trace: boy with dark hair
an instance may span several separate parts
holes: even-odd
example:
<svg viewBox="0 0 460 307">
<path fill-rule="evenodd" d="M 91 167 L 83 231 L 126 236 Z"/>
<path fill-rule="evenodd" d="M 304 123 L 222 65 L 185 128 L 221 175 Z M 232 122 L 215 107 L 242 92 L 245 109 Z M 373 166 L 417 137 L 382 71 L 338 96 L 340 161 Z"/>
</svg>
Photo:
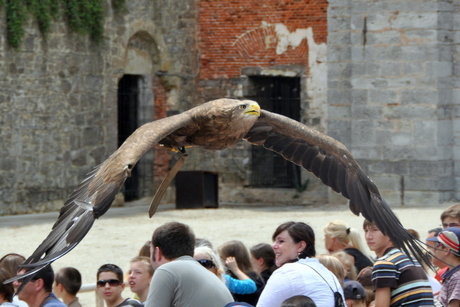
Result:
<svg viewBox="0 0 460 307">
<path fill-rule="evenodd" d="M 120 295 L 124 289 L 125 285 L 123 282 L 123 273 L 120 267 L 113 264 L 104 264 L 98 269 L 97 274 L 97 292 L 101 295 L 105 302 L 107 307 L 142 307 L 142 305 L 139 301 L 129 298 L 125 299 Z"/>
<path fill-rule="evenodd" d="M 195 237 L 192 231 L 187 225 L 176 222 L 171 222 L 158 227 L 154 232 L 152 237 L 151 254 L 150 260 L 155 272 L 151 281 L 148 297 L 145 306 L 150 307 L 191 306 L 209 307 L 224 306 L 234 300 L 226 286 L 216 275 L 209 271 L 193 258 L 195 243 Z"/>
<path fill-rule="evenodd" d="M 429 306 L 434 306 L 433 294 L 426 273 L 421 266 L 415 259 L 411 259 L 400 250 L 395 247 L 389 237 L 384 235 L 375 224 L 365 220 L 363 225 L 366 241 L 371 251 L 375 252 L 378 258 L 374 264 L 372 274 L 372 281 L 375 292 L 375 307 L 393 307 L 404 306 L 408 307 Z"/>
<path fill-rule="evenodd" d="M 55 281 L 53 287 L 53 291 L 57 297 L 62 299 L 65 304 L 69 307 L 82 307 L 78 299 L 77 294 L 80 289 L 82 283 L 81 279 L 81 275 L 79 271 L 72 267 L 66 267 L 59 270 L 55 275 Z"/>
<path fill-rule="evenodd" d="M 460 307 L 460 228 L 456 227 L 449 227 L 442 230 L 442 231 L 438 236 L 427 239 L 429 241 L 436 242 L 436 246 L 434 250 L 434 256 L 448 265 L 448 269 L 442 276 L 442 284 L 441 291 L 437 299 L 445 306 L 452 307 Z"/>
</svg>

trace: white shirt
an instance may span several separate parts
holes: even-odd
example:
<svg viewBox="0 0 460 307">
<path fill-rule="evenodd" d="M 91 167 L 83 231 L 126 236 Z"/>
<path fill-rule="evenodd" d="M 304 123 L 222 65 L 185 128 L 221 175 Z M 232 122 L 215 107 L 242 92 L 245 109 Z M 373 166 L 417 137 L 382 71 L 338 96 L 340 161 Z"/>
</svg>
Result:
<svg viewBox="0 0 460 307">
<path fill-rule="evenodd" d="M 338 280 L 333 273 L 326 268 L 314 258 L 301 259 L 295 263 L 286 263 L 272 274 L 265 287 L 258 301 L 257 307 L 280 307 L 285 299 L 298 295 L 304 295 L 310 297 L 315 303 L 317 307 L 329 307 L 334 306 L 334 297 L 333 292 L 339 292 L 343 296 L 343 290 Z"/>
</svg>

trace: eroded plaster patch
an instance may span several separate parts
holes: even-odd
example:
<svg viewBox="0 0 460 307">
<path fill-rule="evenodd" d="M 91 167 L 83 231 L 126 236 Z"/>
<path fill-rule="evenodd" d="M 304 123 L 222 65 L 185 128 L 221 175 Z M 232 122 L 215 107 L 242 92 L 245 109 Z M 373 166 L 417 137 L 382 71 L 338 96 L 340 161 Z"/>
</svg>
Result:
<svg viewBox="0 0 460 307">
<path fill-rule="evenodd" d="M 284 24 L 278 23 L 274 25 L 278 43 L 276 47 L 276 53 L 281 54 L 287 51 L 289 46 L 295 48 L 299 46 L 302 40 L 306 39 L 308 46 L 308 64 L 309 68 L 306 83 L 306 89 L 308 105 L 308 110 L 307 119 L 313 119 L 315 118 L 320 119 L 319 127 L 315 127 L 323 132 L 327 132 L 327 46 L 325 43 L 317 44 L 314 39 L 313 31 L 311 27 L 304 29 L 298 29 L 291 33 Z M 270 25 L 265 23 L 264 26 Z"/>
</svg>

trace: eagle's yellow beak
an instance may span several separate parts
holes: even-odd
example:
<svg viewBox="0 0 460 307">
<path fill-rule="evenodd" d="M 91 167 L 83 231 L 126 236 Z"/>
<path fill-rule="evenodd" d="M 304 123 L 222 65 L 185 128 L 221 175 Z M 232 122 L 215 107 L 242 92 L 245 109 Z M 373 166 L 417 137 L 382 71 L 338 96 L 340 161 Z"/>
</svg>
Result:
<svg viewBox="0 0 460 307">
<path fill-rule="evenodd" d="M 250 105 L 249 109 L 247 109 L 244 113 L 244 114 L 248 114 L 260 116 L 260 106 L 258 104 L 254 103 Z"/>
</svg>

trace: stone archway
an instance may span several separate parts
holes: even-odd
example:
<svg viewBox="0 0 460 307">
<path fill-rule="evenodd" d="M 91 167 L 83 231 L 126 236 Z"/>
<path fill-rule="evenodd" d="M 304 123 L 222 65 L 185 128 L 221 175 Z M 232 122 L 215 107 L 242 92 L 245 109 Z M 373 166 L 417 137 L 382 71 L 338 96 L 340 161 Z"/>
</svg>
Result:
<svg viewBox="0 0 460 307">
<path fill-rule="evenodd" d="M 157 45 L 151 35 L 145 31 L 138 31 L 129 38 L 125 58 L 124 75 L 121 76 L 120 80 L 124 80 L 128 78 L 131 80 L 130 89 L 121 89 L 123 82 L 119 82 L 119 91 L 135 92 L 128 101 L 126 106 L 126 98 L 122 108 L 120 104 L 122 99 L 120 95 L 118 97 L 119 107 L 118 122 L 133 120 L 134 117 L 136 122 L 130 126 L 133 131 L 119 131 L 119 134 L 123 133 L 129 135 L 138 127 L 153 120 L 154 120 L 154 110 L 157 100 L 154 93 L 158 90 L 154 88 L 162 85 L 154 83 L 155 71 L 159 70 L 160 58 Z M 153 167 L 155 156 L 153 150 L 149 150 L 138 162 L 132 174 L 132 178 L 128 178 L 125 187 L 129 186 L 130 190 L 129 195 L 137 195 L 134 198 L 130 196 L 128 200 L 132 200 L 152 195 L 153 191 Z"/>
</svg>

